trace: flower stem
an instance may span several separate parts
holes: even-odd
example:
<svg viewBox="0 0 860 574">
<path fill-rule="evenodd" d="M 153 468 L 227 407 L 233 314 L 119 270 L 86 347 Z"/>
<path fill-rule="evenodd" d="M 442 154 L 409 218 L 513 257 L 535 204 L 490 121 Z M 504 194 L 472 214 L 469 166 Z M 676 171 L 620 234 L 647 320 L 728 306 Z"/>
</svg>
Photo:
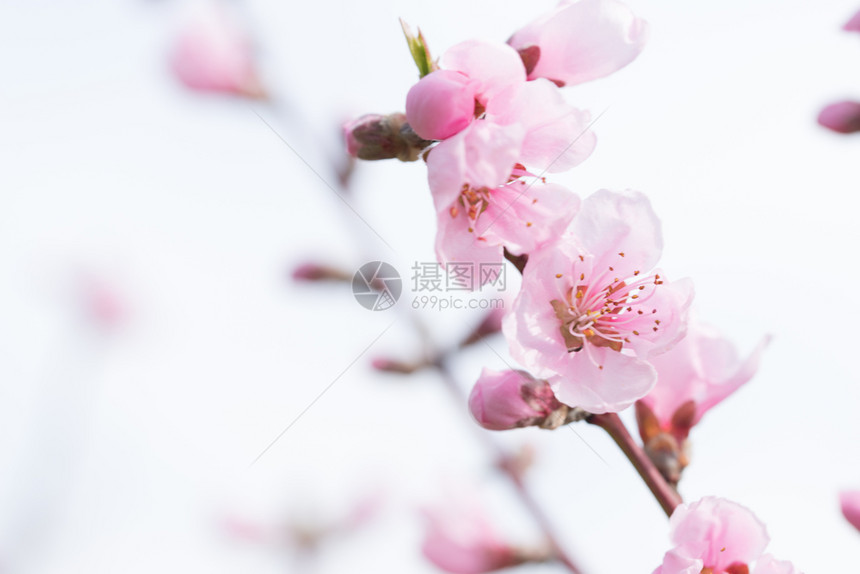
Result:
<svg viewBox="0 0 860 574">
<path fill-rule="evenodd" d="M 501 463 L 497 465 L 500 471 L 508 478 L 520 500 L 544 535 L 552 550 L 554 559 L 559 563 L 564 565 L 571 574 L 579 574 L 583 572 L 563 549 L 555 534 L 548 518 L 522 479 L 522 475 L 512 467 L 504 463 L 510 457 L 487 432 L 476 424 L 473 426 L 479 439 L 484 443 L 495 459 Z M 431 364 L 436 368 L 447 388 L 454 396 L 458 404 L 465 404 L 469 400 L 454 378 L 444 358 L 441 357 Z"/>
<path fill-rule="evenodd" d="M 676 507 L 683 502 L 679 494 L 672 486 L 668 484 L 659 471 L 643 450 L 635 441 L 618 415 L 614 413 L 593 414 L 585 420 L 589 423 L 601 427 L 609 434 L 631 462 L 666 514 L 670 517 Z"/>
</svg>

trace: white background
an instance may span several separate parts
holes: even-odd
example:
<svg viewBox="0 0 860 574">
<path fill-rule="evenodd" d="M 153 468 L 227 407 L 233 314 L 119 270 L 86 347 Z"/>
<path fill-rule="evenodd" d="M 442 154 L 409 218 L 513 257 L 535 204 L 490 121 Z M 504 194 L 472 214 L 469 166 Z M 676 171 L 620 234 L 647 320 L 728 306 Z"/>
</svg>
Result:
<svg viewBox="0 0 860 574">
<path fill-rule="evenodd" d="M 421 350 L 412 328 L 409 289 L 395 312 L 371 313 L 358 306 L 346 288 L 293 285 L 290 268 L 314 257 L 353 269 L 369 259 L 390 260 L 407 277 L 414 261 L 433 261 L 434 218 L 422 164 L 360 164 L 349 203 L 392 248 L 379 241 L 257 116 L 259 112 L 326 181 L 335 182 L 332 164 L 340 159 L 339 122 L 363 113 L 399 111 L 415 74 L 396 18 L 421 26 L 435 54 L 471 36 L 502 41 L 554 2 L 450 1 L 281 2 L 261 0 L 233 5 L 257 40 L 264 77 L 278 103 L 269 105 L 186 92 L 170 75 L 166 59 L 188 6 L 175 1 L 7 1 L 0 4 L 0 532 L 0 568 L 5 572 L 434 572 L 420 557 L 421 522 L 415 508 L 440 497 L 440 483 L 476 489 L 501 529 L 523 542 L 535 535 L 503 483 L 492 476 L 463 404 L 451 402 L 432 372 L 405 378 L 375 374 L 368 362 L 378 356 L 412 357 Z M 693 461 L 680 487 L 686 500 L 717 494 L 747 505 L 769 526 L 772 552 L 810 573 L 846 570 L 860 556 L 860 536 L 839 515 L 837 492 L 860 487 L 857 338 L 860 312 L 851 292 L 859 278 L 857 204 L 859 138 L 834 136 L 815 125 L 816 112 L 829 101 L 860 95 L 860 37 L 839 30 L 858 7 L 854 2 L 629 0 L 632 9 L 651 23 L 651 40 L 639 60 L 611 78 L 564 90 L 571 102 L 600 114 L 597 150 L 584 165 L 556 179 L 584 196 L 601 187 L 647 191 L 665 227 L 664 269 L 673 276 L 694 277 L 699 317 L 724 329 L 746 353 L 767 332 L 774 337 L 756 379 L 706 417 L 693 433 Z M 512 445 L 528 442 L 539 452 L 529 480 L 567 545 L 589 573 L 651 572 L 668 546 L 665 517 L 618 450 L 597 428 L 575 427 L 605 463 L 570 431 L 523 431 L 495 437 Z M 229 516 L 261 524 L 334 520 L 368 494 L 386 500 L 368 527 L 324 544 L 317 559 L 300 565 L 278 544 L 237 541 L 222 526 Z M 476 311 L 421 314 L 439 343 L 455 342 L 481 317 Z M 484 366 L 504 365 L 492 351 L 480 345 L 457 360 L 457 374 L 466 389 Z M 122 320 L 106 326 L 88 312 L 94 291 L 111 293 L 123 306 Z M 249 463 L 335 378 L 336 384 L 252 467 Z M 547 565 L 524 571 L 561 571 Z M 504 340 L 490 341 L 504 355 Z"/>
</svg>

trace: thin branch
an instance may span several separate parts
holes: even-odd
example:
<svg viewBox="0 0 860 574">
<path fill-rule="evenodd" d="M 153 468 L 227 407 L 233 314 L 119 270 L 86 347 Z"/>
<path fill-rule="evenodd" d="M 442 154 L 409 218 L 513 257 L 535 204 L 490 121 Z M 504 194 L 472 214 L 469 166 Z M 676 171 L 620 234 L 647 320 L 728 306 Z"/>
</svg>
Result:
<svg viewBox="0 0 860 574">
<path fill-rule="evenodd" d="M 609 434 L 631 462 L 666 514 L 670 517 L 676 507 L 683 502 L 677 491 L 667 483 L 657 468 L 630 434 L 618 415 L 614 413 L 594 414 L 585 420 L 589 423 L 601 427 Z"/>
<path fill-rule="evenodd" d="M 581 570 L 563 548 L 555 534 L 548 518 L 523 481 L 519 473 L 508 464 L 498 464 L 499 468 L 509 480 L 523 505 L 531 515 L 553 550 L 555 560 L 566 567 L 573 574 L 583 574 Z M 459 404 L 466 404 L 468 399 L 454 378 L 443 357 L 433 364 L 437 370 L 446 386 Z M 488 433 L 475 424 L 474 428 L 478 437 L 498 461 L 504 462 L 510 457 Z"/>
</svg>

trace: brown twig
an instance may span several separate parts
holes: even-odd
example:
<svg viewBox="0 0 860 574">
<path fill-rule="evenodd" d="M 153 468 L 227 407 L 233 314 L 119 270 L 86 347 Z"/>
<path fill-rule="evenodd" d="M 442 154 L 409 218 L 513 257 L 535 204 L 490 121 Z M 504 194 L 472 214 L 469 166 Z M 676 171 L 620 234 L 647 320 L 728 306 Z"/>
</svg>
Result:
<svg viewBox="0 0 860 574">
<path fill-rule="evenodd" d="M 601 427 L 609 434 L 631 462 L 666 514 L 670 516 L 678 505 L 682 503 L 682 499 L 676 490 L 668 484 L 659 471 L 643 450 L 635 441 L 617 414 L 612 413 L 593 414 L 585 420 L 589 423 Z"/>
</svg>

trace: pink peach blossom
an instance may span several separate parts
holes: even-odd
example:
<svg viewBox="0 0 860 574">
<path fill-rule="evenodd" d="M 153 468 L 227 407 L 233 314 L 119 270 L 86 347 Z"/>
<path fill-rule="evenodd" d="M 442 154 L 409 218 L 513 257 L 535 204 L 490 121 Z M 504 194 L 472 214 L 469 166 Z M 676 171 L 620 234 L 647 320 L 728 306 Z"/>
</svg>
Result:
<svg viewBox="0 0 860 574">
<path fill-rule="evenodd" d="M 444 194 L 457 192 L 464 183 L 477 187 L 495 187 L 506 182 L 517 162 L 552 172 L 563 171 L 578 164 L 590 155 L 595 143 L 594 135 L 588 129 L 589 115 L 572 107 L 563 99 L 554 85 L 546 81 L 526 82 L 525 68 L 518 54 L 508 45 L 472 40 L 451 47 L 440 59 L 441 69 L 426 76 L 410 90 L 407 100 L 407 119 L 420 137 L 443 140 L 427 156 L 431 192 Z M 483 172 L 484 178 L 453 181 L 442 189 L 436 189 L 439 180 L 447 182 L 451 177 L 435 175 L 436 171 L 451 171 L 464 161 L 492 167 L 492 172 Z M 487 133 L 502 140 L 501 144 L 487 145 Z M 498 154 L 500 147 L 506 148 L 504 153 Z M 457 85 L 463 86 L 459 93 L 455 89 Z"/>
<path fill-rule="evenodd" d="M 673 513 L 669 521 L 670 537 L 674 547 L 666 553 L 662 564 L 655 570 L 653 574 L 744 574 L 750 572 L 754 574 L 800 574 L 789 562 L 778 561 L 767 555 L 762 555 L 769 541 L 765 526 L 749 509 L 736 503 L 716 497 L 706 497 L 696 502 L 680 505 Z"/>
<path fill-rule="evenodd" d="M 555 9 L 543 15 L 514 34 L 508 43 L 518 51 L 531 50 L 537 61 L 531 65 L 527 79 L 546 78 L 560 85 L 574 85 L 606 76 L 622 68 L 636 58 L 643 48 L 648 36 L 648 27 L 646 22 L 638 18 L 624 5 L 614 0 L 562 0 Z"/>
<path fill-rule="evenodd" d="M 822 109 L 818 117 L 818 123 L 822 126 L 838 133 L 847 134 L 854 133 L 860 131 L 860 102 L 848 101 L 843 101 L 831 104 Z"/>
<path fill-rule="evenodd" d="M 456 182 L 455 189 L 464 183 L 483 185 L 499 185 L 506 181 L 516 162 L 552 172 L 564 171 L 580 163 L 589 156 L 595 145 L 594 135 L 588 129 L 589 115 L 570 106 L 561 96 L 556 86 L 546 81 L 526 82 L 525 68 L 518 54 L 508 45 L 472 40 L 453 46 L 440 59 L 441 69 L 426 76 L 411 89 L 407 98 L 407 119 L 418 135 L 428 139 L 442 139 L 429 156 L 437 156 L 436 163 L 447 165 L 462 161 L 462 153 L 468 150 L 472 156 L 494 163 L 498 172 L 492 181 L 478 182 L 470 180 Z M 494 148 L 483 148 L 484 132 L 474 129 L 483 124 L 493 124 L 497 129 L 489 129 L 495 133 L 505 132 L 505 141 L 511 152 L 495 159 Z M 451 144 L 446 139 L 459 134 L 462 140 Z M 428 165 L 432 186 L 432 172 L 436 167 Z M 458 93 L 455 89 L 458 85 L 462 86 Z"/>
<path fill-rule="evenodd" d="M 258 76 L 251 43 L 245 32 L 221 9 L 213 4 L 199 8 L 194 12 L 177 40 L 170 58 L 172 68 L 177 77 L 189 88 L 200 91 L 219 92 L 254 98 L 266 97 Z"/>
<path fill-rule="evenodd" d="M 547 381 L 535 379 L 526 372 L 513 370 L 499 371 L 484 368 L 469 397 L 469 407 L 473 416 L 480 425 L 490 430 L 506 430 L 521 427 L 539 425 L 562 406 L 553 393 Z"/>
<path fill-rule="evenodd" d="M 669 349 L 685 334 L 687 309 L 692 299 L 692 287 L 688 280 L 669 283 L 659 270 L 651 271 L 663 251 L 660 224 L 645 195 L 635 191 L 619 192 L 601 190 L 586 199 L 564 237 L 531 253 L 523 274 L 522 288 L 502 326 L 513 357 L 536 376 L 547 379 L 561 402 L 596 413 L 618 412 L 648 393 L 656 382 L 656 370 L 646 361 L 653 356 Z"/>
<path fill-rule="evenodd" d="M 860 490 L 854 490 L 852 491 L 844 491 L 840 493 L 840 503 L 842 512 L 847 521 L 860 531 Z"/>
<path fill-rule="evenodd" d="M 422 547 L 423 555 L 441 570 L 456 574 L 480 574 L 518 565 L 523 562 L 513 547 L 503 541 L 483 512 L 474 502 L 459 500 L 456 504 L 425 510 L 427 526 Z"/>
<path fill-rule="evenodd" d="M 561 234 L 577 212 L 580 201 L 578 197 L 560 185 L 547 184 L 537 180 L 528 183 L 524 178 L 516 178 L 504 185 L 494 188 L 473 188 L 464 185 L 458 197 L 449 205 L 437 205 L 437 223 L 436 253 L 440 262 L 472 262 L 476 264 L 501 264 L 503 260 L 503 246 L 515 254 L 528 253 Z"/>
<path fill-rule="evenodd" d="M 704 413 L 719 403 L 748 381 L 756 372 L 763 352 L 769 341 L 768 337 L 764 338 L 749 356 L 742 360 L 734 346 L 715 329 L 697 322 L 691 322 L 686 336 L 668 352 L 651 357 L 649 361 L 657 372 L 657 382 L 654 388 L 641 400 L 654 414 L 663 430 L 677 435 L 679 439 L 686 438 L 689 428 L 698 423 Z M 694 403 L 691 412 L 682 416 L 675 414 L 689 402 Z"/>
</svg>

